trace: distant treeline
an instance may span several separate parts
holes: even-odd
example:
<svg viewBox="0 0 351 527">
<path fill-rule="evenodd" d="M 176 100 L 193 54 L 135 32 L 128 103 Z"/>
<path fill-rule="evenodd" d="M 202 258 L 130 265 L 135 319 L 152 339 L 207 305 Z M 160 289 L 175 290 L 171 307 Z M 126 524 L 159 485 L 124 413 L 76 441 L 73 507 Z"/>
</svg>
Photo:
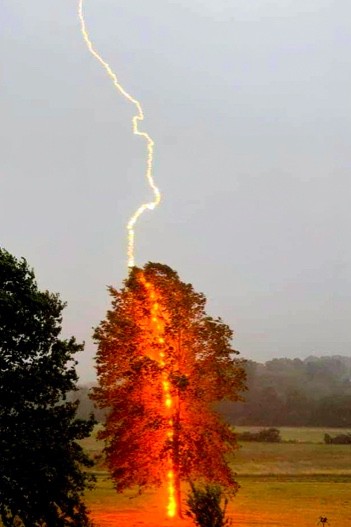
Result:
<svg viewBox="0 0 351 527">
<path fill-rule="evenodd" d="M 351 357 L 333 356 L 316 358 L 311 356 L 304 360 L 283 358 L 271 360 L 263 364 L 247 360 L 246 366 L 248 391 L 243 394 L 246 402 L 222 402 L 219 406 L 219 410 L 231 424 L 240 425 L 253 425 L 269 427 L 282 426 L 304 426 L 351 427 Z M 82 386 L 78 391 L 72 394 L 72 400 L 80 399 L 79 416 L 86 418 L 92 411 L 98 421 L 103 421 L 105 412 L 95 409 L 88 396 L 90 386 Z"/>
<path fill-rule="evenodd" d="M 222 402 L 219 409 L 230 423 L 238 425 L 285 426 L 306 426 L 351 427 L 351 357 L 333 356 L 316 358 L 311 356 L 304 360 L 283 358 L 271 360 L 263 364 L 248 361 L 246 366 L 248 391 L 243 394 L 246 401 L 242 403 Z"/>
</svg>

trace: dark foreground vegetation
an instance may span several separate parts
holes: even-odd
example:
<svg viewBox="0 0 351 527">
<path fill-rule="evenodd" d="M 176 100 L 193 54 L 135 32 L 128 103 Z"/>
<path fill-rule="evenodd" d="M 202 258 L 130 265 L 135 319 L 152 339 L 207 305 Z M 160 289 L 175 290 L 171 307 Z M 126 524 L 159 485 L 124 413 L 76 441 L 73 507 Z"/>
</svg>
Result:
<svg viewBox="0 0 351 527">
<path fill-rule="evenodd" d="M 186 504 L 187 503 L 188 508 L 185 514 L 191 518 L 197 527 L 229 527 L 232 523 L 231 519 L 226 514 L 228 501 L 223 494 L 222 488 L 220 486 L 207 484 L 202 486 L 195 486 L 191 482 Z"/>
<path fill-rule="evenodd" d="M 93 465 L 77 441 L 89 436 L 94 424 L 93 419 L 83 420 L 76 418 L 77 405 L 66 400 L 67 393 L 75 389 L 77 378 L 74 355 L 83 348 L 73 339 L 60 339 L 63 304 L 57 295 L 38 289 L 34 274 L 24 259 L 18 260 L 0 248 L 0 474 L 0 522 L 6 527 L 87 527 L 90 523 L 82 497 L 85 489 L 93 478 L 84 469 Z"/>
</svg>

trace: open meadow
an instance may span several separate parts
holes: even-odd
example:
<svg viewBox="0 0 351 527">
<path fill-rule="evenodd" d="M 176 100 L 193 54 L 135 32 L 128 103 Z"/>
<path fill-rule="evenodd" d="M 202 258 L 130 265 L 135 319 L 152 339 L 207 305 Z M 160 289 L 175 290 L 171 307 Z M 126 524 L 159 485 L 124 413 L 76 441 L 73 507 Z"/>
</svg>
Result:
<svg viewBox="0 0 351 527">
<path fill-rule="evenodd" d="M 302 428 L 280 428 L 283 441 L 291 441 L 280 443 L 265 443 L 243 442 L 232 463 L 241 487 L 236 497 L 228 508 L 233 521 L 233 526 L 253 527 L 257 526 L 310 527 L 318 525 L 320 516 L 327 517 L 331 527 L 351 527 L 351 445 L 327 445 L 323 443 L 324 432 L 333 436 L 347 431 L 336 429 Z M 162 489 L 137 496 L 132 491 L 124 495 L 117 495 L 107 472 L 102 462 L 98 460 L 95 470 L 97 481 L 96 488 L 86 494 L 87 503 L 97 527 L 158 527 L 190 525 L 189 521 L 169 520 L 165 518 L 164 508 L 165 500 Z M 99 457 L 102 445 L 96 439 L 96 429 L 93 436 L 83 442 L 85 448 L 94 456 Z M 257 431 L 258 427 L 237 427 L 237 431 Z"/>
</svg>

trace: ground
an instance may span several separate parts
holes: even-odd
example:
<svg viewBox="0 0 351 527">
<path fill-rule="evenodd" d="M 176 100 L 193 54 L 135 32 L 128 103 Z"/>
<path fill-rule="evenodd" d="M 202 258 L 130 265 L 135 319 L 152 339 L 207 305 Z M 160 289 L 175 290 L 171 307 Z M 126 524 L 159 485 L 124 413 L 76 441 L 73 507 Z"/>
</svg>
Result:
<svg viewBox="0 0 351 527">
<path fill-rule="evenodd" d="M 324 445 L 323 440 L 324 432 L 333 435 L 347 432 L 335 429 L 281 428 L 283 440 L 297 442 L 277 444 L 244 443 L 232 463 L 241 487 L 236 497 L 230 505 L 229 513 L 233 519 L 233 526 L 250 527 L 261 526 L 302 527 L 317 526 L 320 516 L 327 516 L 330 527 L 344 527 L 351 526 L 351 445 Z M 117 495 L 107 472 L 102 464 L 98 463 L 96 473 L 98 480 L 96 488 L 87 494 L 87 502 L 97 527 L 187 527 L 193 524 L 188 520 L 168 520 L 165 516 L 165 501 L 164 490 L 150 491 L 141 496 L 137 496 L 131 491 L 124 495 Z M 85 447 L 94 455 L 99 454 L 101 446 L 93 436 L 84 442 Z M 237 431 L 251 430 L 255 429 L 246 427 Z"/>
</svg>

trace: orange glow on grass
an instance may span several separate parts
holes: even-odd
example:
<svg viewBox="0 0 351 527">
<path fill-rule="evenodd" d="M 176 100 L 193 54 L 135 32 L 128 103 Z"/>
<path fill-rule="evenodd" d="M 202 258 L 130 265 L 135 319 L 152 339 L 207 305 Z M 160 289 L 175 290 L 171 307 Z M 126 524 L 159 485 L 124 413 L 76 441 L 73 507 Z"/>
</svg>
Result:
<svg viewBox="0 0 351 527">
<path fill-rule="evenodd" d="M 165 343 L 164 335 L 164 321 L 162 317 L 162 308 L 161 300 L 158 296 L 157 292 L 151 283 L 146 281 L 144 274 L 140 273 L 139 279 L 144 286 L 151 305 L 151 326 L 157 343 L 160 346 Z M 173 405 L 173 401 L 171 391 L 171 386 L 167 374 L 167 356 L 163 347 L 159 350 L 158 359 L 160 366 L 165 369 L 162 372 L 162 381 L 163 397 L 168 426 L 166 432 L 167 442 L 172 443 L 174 435 L 174 424 L 171 411 Z M 172 456 L 169 453 L 167 461 L 168 472 L 167 473 L 167 491 L 168 495 L 167 512 L 167 516 L 171 518 L 175 517 L 177 510 L 177 505 L 175 497 L 174 469 Z"/>
</svg>

